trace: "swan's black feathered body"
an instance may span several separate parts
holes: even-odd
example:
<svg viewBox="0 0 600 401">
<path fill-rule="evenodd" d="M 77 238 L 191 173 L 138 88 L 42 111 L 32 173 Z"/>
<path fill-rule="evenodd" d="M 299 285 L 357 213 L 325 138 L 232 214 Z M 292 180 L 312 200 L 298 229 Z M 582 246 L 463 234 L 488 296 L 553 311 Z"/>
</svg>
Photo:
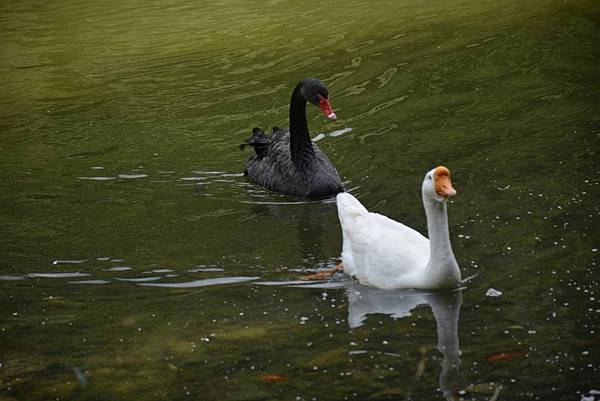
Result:
<svg viewBox="0 0 600 401">
<path fill-rule="evenodd" d="M 253 137 L 246 139 L 244 144 L 240 145 L 243 149 L 246 145 L 254 147 L 255 153 L 248 158 L 245 174 L 258 184 L 272 191 L 300 197 L 324 197 L 336 194 L 344 190 L 337 171 L 327 157 L 319 148 L 316 143 L 312 142 L 310 150 L 303 152 L 300 158 L 295 162 L 290 151 L 290 130 L 274 127 L 271 135 L 267 135 L 258 128 L 253 129 Z"/>
<path fill-rule="evenodd" d="M 290 130 L 274 127 L 272 134 L 268 135 L 258 128 L 253 128 L 253 136 L 247 139 L 240 147 L 250 146 L 254 148 L 255 153 L 248 158 L 244 174 L 257 183 L 272 191 L 293 196 L 319 198 L 333 195 L 344 191 L 338 172 L 328 158 L 310 138 L 306 118 L 306 101 L 319 105 L 328 118 L 335 119 L 335 115 L 331 109 L 328 99 L 328 91 L 322 82 L 313 78 L 306 78 L 297 85 L 292 94 L 290 105 Z"/>
</svg>

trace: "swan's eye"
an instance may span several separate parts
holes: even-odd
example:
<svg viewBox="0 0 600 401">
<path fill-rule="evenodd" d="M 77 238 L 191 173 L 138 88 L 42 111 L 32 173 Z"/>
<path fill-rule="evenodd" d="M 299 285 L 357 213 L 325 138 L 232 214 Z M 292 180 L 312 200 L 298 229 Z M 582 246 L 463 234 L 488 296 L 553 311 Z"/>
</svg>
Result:
<svg viewBox="0 0 600 401">
<path fill-rule="evenodd" d="M 431 180 L 432 180 L 432 179 L 431 175 L 428 175 L 428 179 Z"/>
</svg>

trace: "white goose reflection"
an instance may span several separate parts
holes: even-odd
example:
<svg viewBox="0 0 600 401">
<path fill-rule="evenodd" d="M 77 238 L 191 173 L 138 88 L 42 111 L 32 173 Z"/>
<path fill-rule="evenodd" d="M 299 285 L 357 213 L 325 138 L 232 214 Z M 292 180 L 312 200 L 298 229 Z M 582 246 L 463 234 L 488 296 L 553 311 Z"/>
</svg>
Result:
<svg viewBox="0 0 600 401">
<path fill-rule="evenodd" d="M 412 310 L 418 306 L 427 304 L 431 307 L 437 326 L 438 343 L 437 349 L 443 354 L 442 371 L 439 378 L 439 386 L 446 399 L 452 400 L 460 386 L 459 376 L 460 354 L 458 332 L 459 313 L 462 302 L 462 294 L 461 290 L 439 292 L 429 292 L 409 290 L 398 290 L 394 291 L 378 289 L 362 286 L 356 282 L 346 287 L 349 304 L 348 311 L 348 322 L 351 328 L 356 328 L 362 325 L 368 314 L 387 314 L 394 318 L 402 318 L 410 315 Z"/>
</svg>

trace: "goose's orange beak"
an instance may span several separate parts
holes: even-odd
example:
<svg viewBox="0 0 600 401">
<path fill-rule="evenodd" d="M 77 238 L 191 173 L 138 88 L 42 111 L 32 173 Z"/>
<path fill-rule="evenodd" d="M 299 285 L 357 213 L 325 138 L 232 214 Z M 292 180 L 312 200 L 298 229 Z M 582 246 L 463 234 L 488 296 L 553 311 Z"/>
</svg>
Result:
<svg viewBox="0 0 600 401">
<path fill-rule="evenodd" d="M 322 111 L 327 118 L 333 121 L 336 121 L 337 117 L 335 113 L 333 112 L 332 107 L 328 99 L 324 97 L 319 94 L 318 96 L 319 98 L 319 106 Z"/>
<path fill-rule="evenodd" d="M 444 166 L 440 166 L 435 168 L 434 174 L 435 192 L 440 196 L 446 198 L 457 195 L 457 191 L 453 188 L 450 176 L 450 171 Z"/>
</svg>

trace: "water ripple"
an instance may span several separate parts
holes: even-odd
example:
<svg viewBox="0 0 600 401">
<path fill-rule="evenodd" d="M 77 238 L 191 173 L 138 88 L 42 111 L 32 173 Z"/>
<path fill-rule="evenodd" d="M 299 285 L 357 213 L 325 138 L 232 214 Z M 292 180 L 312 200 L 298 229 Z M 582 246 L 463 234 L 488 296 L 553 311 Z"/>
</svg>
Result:
<svg viewBox="0 0 600 401">
<path fill-rule="evenodd" d="M 347 119 L 348 122 L 362 119 L 377 113 L 407 99 L 409 95 L 405 95 L 398 97 L 379 104 L 366 112 Z"/>
<path fill-rule="evenodd" d="M 65 264 L 82 264 L 86 262 L 88 262 L 88 260 L 83 259 L 81 260 L 55 260 L 51 263 L 54 265 Z"/>
<path fill-rule="evenodd" d="M 207 279 L 176 283 L 160 283 L 140 284 L 138 285 L 145 286 L 159 287 L 172 288 L 192 288 L 208 286 L 227 284 L 246 282 L 250 281 L 259 280 L 261 277 L 247 277 L 242 276 L 238 277 L 228 277 Z"/>
<path fill-rule="evenodd" d="M 23 276 L 5 275 L 0 275 L 0 281 L 14 281 L 23 280 L 26 278 Z"/>
<path fill-rule="evenodd" d="M 27 277 L 36 278 L 68 278 L 81 277 L 87 276 L 91 275 L 87 273 L 75 272 L 65 272 L 63 273 L 33 273 L 27 274 Z"/>
<path fill-rule="evenodd" d="M 103 280 L 97 279 L 95 280 L 89 280 L 71 281 L 67 282 L 70 284 L 80 284 L 99 285 L 108 284 L 112 282 L 108 280 Z"/>
<path fill-rule="evenodd" d="M 127 282 L 143 282 L 154 281 L 158 280 L 162 278 L 162 276 L 154 276 L 150 277 L 130 278 L 116 278 L 116 280 Z"/>
</svg>

